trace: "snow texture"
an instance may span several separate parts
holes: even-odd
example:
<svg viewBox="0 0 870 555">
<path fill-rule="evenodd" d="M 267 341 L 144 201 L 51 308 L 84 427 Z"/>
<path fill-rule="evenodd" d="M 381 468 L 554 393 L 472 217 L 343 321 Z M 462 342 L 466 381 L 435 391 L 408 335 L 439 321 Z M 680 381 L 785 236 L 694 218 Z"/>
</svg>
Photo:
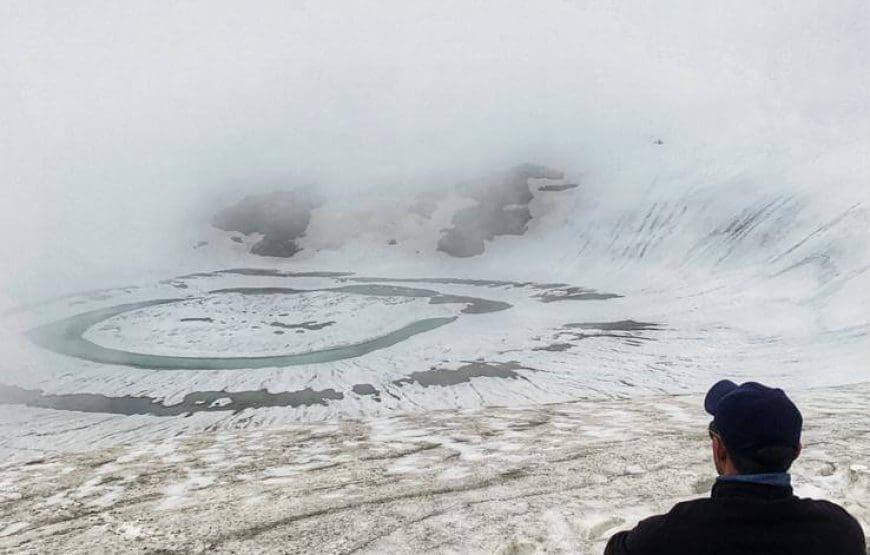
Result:
<svg viewBox="0 0 870 555">
<path fill-rule="evenodd" d="M 0 511 L 0 550 L 17 553 L 90 553 L 97 544 L 101 552 L 162 551 L 237 553 L 285 552 L 384 553 L 600 553 L 608 535 L 683 500 L 707 495 L 714 478 L 701 395 L 552 404 L 525 408 L 491 408 L 468 411 L 433 411 L 384 417 L 216 431 L 176 436 L 170 423 L 148 426 L 153 417 L 115 417 L 4 407 L 0 413 L 15 437 L 4 440 L 7 446 L 30 452 L 27 464 L 11 462 L 0 467 L 3 501 Z M 844 505 L 867 529 L 870 522 L 870 429 L 865 422 L 870 406 L 870 387 L 866 385 L 806 390 L 793 395 L 805 414 L 804 452 L 792 471 L 798 495 L 831 499 Z M 88 437 L 102 439 L 79 454 L 56 454 L 58 436 L 72 443 Z"/>
</svg>

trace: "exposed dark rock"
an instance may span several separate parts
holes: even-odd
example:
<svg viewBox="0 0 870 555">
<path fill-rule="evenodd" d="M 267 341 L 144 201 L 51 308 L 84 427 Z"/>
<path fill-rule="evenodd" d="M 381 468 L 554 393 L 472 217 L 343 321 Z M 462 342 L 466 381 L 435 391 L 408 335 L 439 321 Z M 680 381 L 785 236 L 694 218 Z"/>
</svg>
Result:
<svg viewBox="0 0 870 555">
<path fill-rule="evenodd" d="M 238 236 L 233 236 L 232 235 L 231 240 L 237 243 L 243 243 L 244 241 L 242 237 Z"/>
<path fill-rule="evenodd" d="M 365 396 L 371 396 L 375 402 L 381 402 L 380 391 L 370 384 L 355 384 L 352 388 L 352 392 L 358 395 Z"/>
<path fill-rule="evenodd" d="M 467 185 L 460 188 L 461 193 L 477 201 L 476 205 L 459 210 L 452 218 L 452 227 L 445 231 L 438 244 L 438 249 L 456 257 L 468 257 L 482 254 L 485 250 L 485 241 L 491 240 L 500 235 L 523 235 L 532 216 L 528 205 L 534 197 L 528 185 L 528 179 L 536 178 L 562 179 L 563 173 L 544 167 L 531 164 L 524 164 L 514 168 L 496 183 L 488 183 L 482 186 Z"/>
<path fill-rule="evenodd" d="M 212 220 L 212 225 L 222 230 L 239 232 L 245 235 L 259 233 L 265 236 L 251 248 L 251 253 L 263 256 L 284 257 L 291 257 L 302 249 L 294 241 L 303 235 L 309 224 L 311 210 L 323 203 L 309 190 L 294 190 L 292 191 L 276 191 L 264 194 L 248 196 L 238 203 L 219 212 Z M 242 242 L 240 237 L 237 242 Z"/>
<path fill-rule="evenodd" d="M 397 245 L 398 243 L 396 239 L 391 239 L 388 241 L 388 245 Z"/>
<path fill-rule="evenodd" d="M 180 321 L 183 322 L 206 322 L 210 323 L 214 321 L 213 318 L 209 317 L 190 317 L 188 318 L 181 318 Z"/>
<path fill-rule="evenodd" d="M 208 245 L 208 241 L 199 241 L 195 244 L 194 249 L 197 249 L 205 246 Z"/>
<path fill-rule="evenodd" d="M 352 387 L 353 392 L 359 395 L 376 395 L 380 392 L 370 384 L 357 384 Z"/>
<path fill-rule="evenodd" d="M 477 231 L 472 232 L 456 228 L 449 230 L 439 239 L 437 250 L 443 251 L 455 257 L 469 257 L 479 255 L 485 253 L 485 244 L 483 239 Z"/>
<path fill-rule="evenodd" d="M 252 246 L 250 252 L 257 255 L 263 256 L 289 258 L 303 249 L 291 238 L 279 238 L 267 236 Z"/>
</svg>

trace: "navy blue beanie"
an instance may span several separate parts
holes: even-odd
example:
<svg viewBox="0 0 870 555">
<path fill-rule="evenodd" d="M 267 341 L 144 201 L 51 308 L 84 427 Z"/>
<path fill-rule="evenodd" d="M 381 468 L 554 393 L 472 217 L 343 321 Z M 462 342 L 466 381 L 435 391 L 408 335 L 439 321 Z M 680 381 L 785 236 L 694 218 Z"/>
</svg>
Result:
<svg viewBox="0 0 870 555">
<path fill-rule="evenodd" d="M 708 392 L 704 402 L 705 410 L 714 417 L 713 423 L 728 449 L 739 456 L 751 457 L 759 448 L 778 446 L 799 449 L 802 424 L 802 417 L 800 411 L 781 389 L 768 387 L 757 382 L 748 382 L 738 385 L 729 380 L 721 380 L 712 386 Z"/>
</svg>

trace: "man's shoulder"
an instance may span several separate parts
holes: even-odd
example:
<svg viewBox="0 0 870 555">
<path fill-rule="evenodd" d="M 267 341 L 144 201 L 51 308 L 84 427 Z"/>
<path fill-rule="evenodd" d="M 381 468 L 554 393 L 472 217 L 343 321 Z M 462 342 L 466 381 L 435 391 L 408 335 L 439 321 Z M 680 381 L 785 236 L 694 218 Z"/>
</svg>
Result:
<svg viewBox="0 0 870 555">
<path fill-rule="evenodd" d="M 620 532 L 611 537 L 606 547 L 605 555 L 623 555 L 639 553 L 651 554 L 679 552 L 684 546 L 687 536 L 702 535 L 700 528 L 695 524 L 708 512 L 705 507 L 712 501 L 708 498 L 699 498 L 677 503 L 667 512 L 648 517 L 640 521 L 633 529 Z"/>
<path fill-rule="evenodd" d="M 850 524 L 859 525 L 857 521 L 845 508 L 831 501 L 793 496 L 780 500 L 797 512 L 816 517 Z M 717 499 L 713 497 L 703 497 L 677 503 L 666 513 L 661 516 L 667 518 L 682 517 L 692 515 L 698 515 L 699 512 L 717 505 Z"/>
<path fill-rule="evenodd" d="M 796 537 L 804 533 L 811 533 L 818 538 L 825 538 L 837 544 L 850 545 L 864 544 L 864 532 L 859 522 L 843 507 L 831 501 L 791 496 L 780 500 L 773 505 L 765 503 L 750 510 L 738 500 L 734 505 L 728 508 L 722 507 L 715 498 L 699 498 L 678 503 L 668 512 L 661 516 L 660 530 L 680 535 L 693 528 L 712 528 L 724 531 L 731 526 L 743 521 L 743 528 L 749 529 L 766 520 L 778 521 L 786 529 L 791 529 Z"/>
<path fill-rule="evenodd" d="M 826 519 L 845 528 L 860 531 L 863 535 L 863 531 L 857 519 L 850 514 L 845 508 L 836 503 L 826 500 L 821 500 L 809 498 L 795 498 L 798 505 L 806 512 L 820 519 Z"/>
<path fill-rule="evenodd" d="M 716 504 L 716 499 L 709 497 L 704 497 L 700 498 L 696 498 L 676 503 L 668 512 L 661 516 L 668 521 L 674 521 L 689 517 L 697 517 L 705 512 L 710 508 Z"/>
<path fill-rule="evenodd" d="M 667 512 L 641 520 L 634 529 L 616 534 L 608 544 L 606 554 L 697 552 L 697 546 L 704 545 L 710 548 L 709 552 L 733 552 L 732 547 L 768 529 L 771 522 L 776 522 L 780 531 L 792 539 L 812 535 L 814 541 L 823 543 L 830 547 L 837 546 L 838 551 L 817 551 L 822 552 L 863 553 L 865 540 L 861 525 L 845 509 L 829 501 L 791 497 L 779 499 L 774 505 L 737 498 L 726 499 L 711 497 L 693 499 L 677 503 Z"/>
</svg>

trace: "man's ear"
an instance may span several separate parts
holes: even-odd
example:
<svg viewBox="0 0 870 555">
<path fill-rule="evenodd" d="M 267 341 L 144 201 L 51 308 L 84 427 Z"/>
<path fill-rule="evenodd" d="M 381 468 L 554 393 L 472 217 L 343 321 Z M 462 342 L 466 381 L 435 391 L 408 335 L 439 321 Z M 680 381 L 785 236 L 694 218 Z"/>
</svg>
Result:
<svg viewBox="0 0 870 555">
<path fill-rule="evenodd" d="M 728 458 L 728 454 L 724 444 L 720 437 L 716 436 L 713 440 L 714 456 L 717 461 L 724 462 Z"/>
</svg>

